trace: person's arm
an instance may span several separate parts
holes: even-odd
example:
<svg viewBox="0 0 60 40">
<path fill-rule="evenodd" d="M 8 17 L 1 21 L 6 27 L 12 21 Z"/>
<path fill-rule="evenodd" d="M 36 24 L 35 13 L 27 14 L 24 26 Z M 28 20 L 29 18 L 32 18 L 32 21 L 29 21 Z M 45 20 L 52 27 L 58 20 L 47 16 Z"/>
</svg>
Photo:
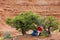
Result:
<svg viewBox="0 0 60 40">
<path fill-rule="evenodd" d="M 36 29 L 37 27 L 37 26 L 34 22 L 33 24 L 35 27 Z"/>
</svg>

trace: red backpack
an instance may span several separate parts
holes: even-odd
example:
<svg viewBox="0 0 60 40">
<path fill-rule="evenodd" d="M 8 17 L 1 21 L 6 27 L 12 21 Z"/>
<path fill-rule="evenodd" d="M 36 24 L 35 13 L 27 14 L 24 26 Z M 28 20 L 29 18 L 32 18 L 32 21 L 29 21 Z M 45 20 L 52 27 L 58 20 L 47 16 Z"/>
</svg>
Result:
<svg viewBox="0 0 60 40">
<path fill-rule="evenodd" d="M 38 27 L 37 30 L 38 31 L 42 31 L 42 27 Z"/>
</svg>

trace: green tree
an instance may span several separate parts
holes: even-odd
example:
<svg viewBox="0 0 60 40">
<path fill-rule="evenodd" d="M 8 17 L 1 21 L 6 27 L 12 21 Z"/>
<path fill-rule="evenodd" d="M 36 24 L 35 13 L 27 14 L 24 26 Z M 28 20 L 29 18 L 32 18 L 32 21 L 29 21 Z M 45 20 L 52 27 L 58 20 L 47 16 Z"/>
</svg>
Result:
<svg viewBox="0 0 60 40">
<path fill-rule="evenodd" d="M 27 33 L 25 32 L 29 30 L 29 29 L 33 29 L 31 30 L 35 29 L 34 25 L 32 24 L 34 23 L 38 25 L 42 25 L 42 18 L 39 16 L 30 11 L 28 12 L 23 12 L 18 15 L 14 18 L 13 19 L 9 18 L 6 20 L 7 24 L 8 24 L 14 27 L 18 30 L 19 29 L 21 29 L 23 35 Z"/>
<path fill-rule="evenodd" d="M 44 26 L 45 32 L 47 27 L 49 34 L 51 34 L 51 30 L 53 31 L 57 29 L 58 29 L 58 21 L 52 16 L 47 16 L 44 20 Z M 51 28 L 52 28 L 53 29 L 51 29 Z"/>
</svg>

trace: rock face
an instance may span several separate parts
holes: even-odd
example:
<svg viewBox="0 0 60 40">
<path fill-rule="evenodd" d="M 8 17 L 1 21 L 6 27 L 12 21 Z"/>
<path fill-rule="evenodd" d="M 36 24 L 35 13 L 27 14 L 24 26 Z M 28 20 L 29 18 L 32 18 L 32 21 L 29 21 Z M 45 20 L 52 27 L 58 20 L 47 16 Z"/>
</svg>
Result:
<svg viewBox="0 0 60 40">
<path fill-rule="evenodd" d="M 44 16 L 48 16 L 51 15 L 55 17 L 56 17 L 56 19 L 60 20 L 60 0 L 0 0 L 0 30 L 3 31 L 1 30 L 8 31 L 6 30 L 10 31 L 15 30 L 14 32 L 16 32 L 16 30 L 14 28 L 8 27 L 6 23 L 5 22 L 6 18 L 9 17 L 13 17 L 17 15 L 18 13 L 27 11 L 31 11 L 35 12 L 40 15 Z"/>
<path fill-rule="evenodd" d="M 10 17 L 15 16 L 20 12 L 28 11 L 32 11 L 38 13 L 36 14 L 45 15 L 52 15 L 58 17 L 60 16 L 60 0 L 0 0 L 0 14 L 3 20 L 4 19 L 8 16 Z"/>
</svg>

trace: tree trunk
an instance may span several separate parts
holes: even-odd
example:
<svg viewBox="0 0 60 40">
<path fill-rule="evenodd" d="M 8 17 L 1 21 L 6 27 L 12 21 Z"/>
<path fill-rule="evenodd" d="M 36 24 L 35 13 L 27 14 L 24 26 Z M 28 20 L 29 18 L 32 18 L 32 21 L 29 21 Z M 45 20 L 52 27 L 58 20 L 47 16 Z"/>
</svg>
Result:
<svg viewBox="0 0 60 40">
<path fill-rule="evenodd" d="M 48 34 L 50 35 L 51 34 L 50 29 L 52 27 L 48 27 Z"/>
<path fill-rule="evenodd" d="M 22 30 L 22 34 L 25 35 L 26 35 L 26 32 L 24 27 L 22 27 L 21 30 Z"/>
</svg>

